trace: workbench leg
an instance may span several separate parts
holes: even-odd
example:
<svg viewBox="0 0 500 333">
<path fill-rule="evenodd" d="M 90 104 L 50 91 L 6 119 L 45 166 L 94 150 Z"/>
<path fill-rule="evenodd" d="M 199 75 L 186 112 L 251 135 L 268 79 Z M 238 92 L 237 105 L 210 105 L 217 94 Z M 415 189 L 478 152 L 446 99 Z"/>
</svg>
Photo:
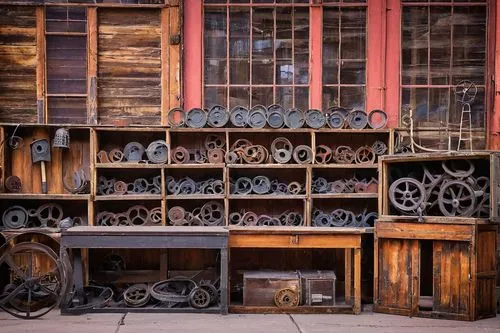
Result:
<svg viewBox="0 0 500 333">
<path fill-rule="evenodd" d="M 74 249 L 73 258 L 73 278 L 76 292 L 77 291 L 79 291 L 83 289 L 83 274 L 82 259 L 82 255 L 81 253 L 82 249 Z"/>
<path fill-rule="evenodd" d="M 360 314 L 361 310 L 361 249 L 357 248 L 355 249 L 354 250 L 354 303 L 353 310 L 355 314 Z"/>
<path fill-rule="evenodd" d="M 220 300 L 221 314 L 226 315 L 228 312 L 228 249 L 223 247 L 220 251 L 221 255 L 221 272 L 220 281 L 221 281 L 220 285 L 221 293 Z"/>
<path fill-rule="evenodd" d="M 345 276 L 344 280 L 345 284 L 345 300 L 346 304 L 351 304 L 351 298 L 352 276 L 352 250 L 351 248 L 347 248 L 343 251 L 345 251 Z"/>
</svg>

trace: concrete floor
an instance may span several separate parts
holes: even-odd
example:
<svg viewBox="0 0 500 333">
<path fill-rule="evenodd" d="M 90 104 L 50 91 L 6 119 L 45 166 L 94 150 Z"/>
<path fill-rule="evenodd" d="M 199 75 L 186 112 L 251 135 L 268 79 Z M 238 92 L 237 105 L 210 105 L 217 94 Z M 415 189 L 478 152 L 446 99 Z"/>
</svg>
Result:
<svg viewBox="0 0 500 333">
<path fill-rule="evenodd" d="M 54 311 L 39 319 L 27 321 L 14 318 L 5 313 L 0 313 L 0 332 L 5 333 L 37 332 L 46 333 L 116 333 L 165 332 L 174 333 L 181 332 L 192 333 L 196 332 L 209 333 L 253 333 L 257 332 L 274 333 L 334 333 L 338 332 L 361 333 L 470 333 L 481 333 L 500 332 L 500 317 L 472 322 L 465 322 L 405 317 L 364 312 L 359 316 L 351 315 L 239 315 L 233 314 L 225 316 L 210 314 L 94 314 L 76 316 L 61 316 L 58 311 Z"/>
</svg>

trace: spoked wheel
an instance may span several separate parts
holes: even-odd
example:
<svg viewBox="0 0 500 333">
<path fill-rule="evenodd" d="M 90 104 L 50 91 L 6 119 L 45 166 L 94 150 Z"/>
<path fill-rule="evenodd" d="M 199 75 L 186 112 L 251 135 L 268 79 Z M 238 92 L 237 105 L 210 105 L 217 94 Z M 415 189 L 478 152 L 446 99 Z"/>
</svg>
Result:
<svg viewBox="0 0 500 333">
<path fill-rule="evenodd" d="M 476 201 L 476 194 L 472 187 L 463 181 L 453 180 L 445 183 L 441 188 L 438 197 L 439 207 L 444 216 L 462 216 L 467 217 L 473 214 Z"/>
<path fill-rule="evenodd" d="M 423 185 L 418 181 L 412 178 L 400 178 L 391 184 L 389 191 L 389 196 L 390 200 L 394 207 L 404 212 L 409 212 L 413 211 L 419 207 L 424 202 L 425 196 L 425 189 Z"/>
<path fill-rule="evenodd" d="M 60 298 L 65 290 L 65 275 L 62 264 L 55 252 L 49 247 L 43 244 L 26 242 L 16 244 L 11 247 L 6 247 L 0 257 L 0 266 L 5 265 L 9 268 L 10 283 L 2 288 L 0 296 L 0 307 L 7 312 L 16 317 L 24 319 L 34 319 L 42 316 L 54 308 L 59 304 Z"/>
</svg>

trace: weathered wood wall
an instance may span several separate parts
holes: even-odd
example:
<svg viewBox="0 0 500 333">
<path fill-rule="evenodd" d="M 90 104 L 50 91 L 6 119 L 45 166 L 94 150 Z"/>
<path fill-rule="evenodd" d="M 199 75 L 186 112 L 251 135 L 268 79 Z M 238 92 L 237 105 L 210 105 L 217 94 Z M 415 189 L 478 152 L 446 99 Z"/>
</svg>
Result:
<svg viewBox="0 0 500 333">
<path fill-rule="evenodd" d="M 156 9 L 141 10 L 125 9 L 103 9 L 98 11 L 98 90 L 99 122 L 105 124 L 127 119 L 136 124 L 160 124 L 161 120 L 161 22 L 160 10 Z"/>
<path fill-rule="evenodd" d="M 0 6 L 0 120 L 2 122 L 37 122 L 37 115 L 36 74 L 37 52 L 36 7 L 12 6 Z"/>
</svg>

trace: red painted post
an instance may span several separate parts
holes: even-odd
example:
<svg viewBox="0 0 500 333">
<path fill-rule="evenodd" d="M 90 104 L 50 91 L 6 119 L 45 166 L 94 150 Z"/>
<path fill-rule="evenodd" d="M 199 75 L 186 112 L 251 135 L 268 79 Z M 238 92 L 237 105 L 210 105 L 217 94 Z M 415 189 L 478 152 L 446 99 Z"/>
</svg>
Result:
<svg viewBox="0 0 500 333">
<path fill-rule="evenodd" d="M 366 94 L 366 111 L 368 112 L 374 109 L 385 109 L 385 63 L 384 59 L 385 49 L 385 20 L 386 0 L 368 1 L 367 16 L 367 49 L 366 53 L 367 61 L 366 67 L 367 71 Z"/>
<path fill-rule="evenodd" d="M 488 149 L 495 150 L 500 150 L 500 31 L 499 27 L 500 17 L 500 5 L 492 3 L 495 1 L 492 1 L 491 5 L 496 7 L 496 19 L 494 23 L 492 28 L 495 33 L 495 67 L 494 71 L 495 75 L 495 80 L 493 89 L 494 91 L 494 102 L 489 119 L 489 134 L 488 132 L 489 140 L 489 145 Z"/>
<path fill-rule="evenodd" d="M 187 110 L 196 107 L 201 107 L 203 103 L 202 99 L 203 69 L 202 63 L 203 59 L 202 41 L 203 35 L 203 7 L 202 0 L 186 0 L 184 6 L 184 49 L 183 53 L 184 61 L 184 91 L 184 108 Z"/>
<path fill-rule="evenodd" d="M 400 100 L 400 76 L 401 34 L 401 7 L 400 0 L 387 0 L 387 13 L 386 17 L 387 33 L 385 38 L 386 42 L 386 55 L 385 59 L 386 75 L 385 82 L 386 87 L 385 94 L 385 110 L 388 116 L 388 127 L 397 127 L 399 124 Z"/>
<path fill-rule="evenodd" d="M 312 6 L 310 9 L 310 81 L 310 94 L 309 107 L 321 110 L 322 108 L 322 21 L 323 19 L 321 6 Z"/>
</svg>

